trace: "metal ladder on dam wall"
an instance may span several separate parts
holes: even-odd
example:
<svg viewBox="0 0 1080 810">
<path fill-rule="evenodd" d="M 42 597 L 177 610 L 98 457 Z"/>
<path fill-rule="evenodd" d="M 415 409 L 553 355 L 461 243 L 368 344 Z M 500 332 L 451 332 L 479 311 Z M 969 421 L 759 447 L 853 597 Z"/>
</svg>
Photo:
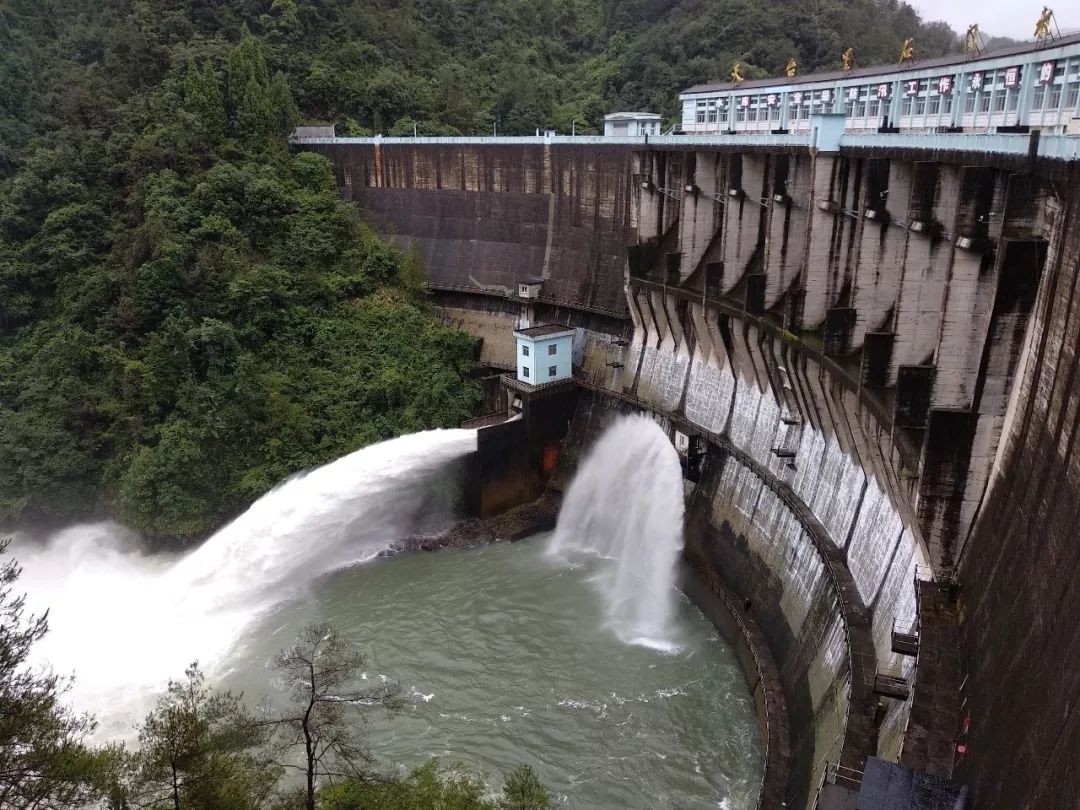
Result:
<svg viewBox="0 0 1080 810">
<path fill-rule="evenodd" d="M 858 797 L 864 775 L 863 771 L 843 766 L 838 763 L 827 762 L 817 787 L 816 795 L 815 810 L 855 810 Z"/>
</svg>

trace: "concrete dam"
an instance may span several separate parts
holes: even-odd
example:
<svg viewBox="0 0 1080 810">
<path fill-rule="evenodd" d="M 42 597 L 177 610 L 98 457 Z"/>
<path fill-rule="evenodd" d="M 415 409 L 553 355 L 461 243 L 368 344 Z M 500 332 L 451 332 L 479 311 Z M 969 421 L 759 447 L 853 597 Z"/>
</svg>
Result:
<svg viewBox="0 0 1080 810">
<path fill-rule="evenodd" d="M 840 807 L 892 762 L 925 780 L 966 784 L 972 808 L 1074 807 L 1080 792 L 1080 687 L 1079 580 L 1080 453 L 1073 446 L 1080 424 L 1080 289 L 1080 166 L 1037 135 L 847 135 L 824 115 L 811 133 L 658 137 L 654 138 L 313 139 L 295 144 L 330 158 L 343 195 L 365 208 L 380 231 L 424 254 L 429 285 L 442 316 L 479 338 L 479 363 L 495 379 L 517 363 L 513 335 L 524 316 L 573 329 L 573 384 L 532 405 L 521 431 L 559 438 L 560 466 L 571 463 L 618 414 L 649 412 L 687 457 L 686 558 L 700 587 L 728 605 L 717 621 L 736 633 L 767 753 L 760 807 Z M 563 476 L 549 464 L 525 460 L 522 486 L 491 501 L 493 511 L 535 498 Z M 539 291 L 526 302 L 520 295 L 523 283 Z"/>
</svg>

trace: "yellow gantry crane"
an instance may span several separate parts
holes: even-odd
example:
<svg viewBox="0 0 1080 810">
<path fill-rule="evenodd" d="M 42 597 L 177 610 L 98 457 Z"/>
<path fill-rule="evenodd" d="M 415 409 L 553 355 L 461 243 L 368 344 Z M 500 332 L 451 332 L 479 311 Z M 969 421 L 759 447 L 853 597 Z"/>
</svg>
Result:
<svg viewBox="0 0 1080 810">
<path fill-rule="evenodd" d="M 905 39 L 898 64 L 902 65 L 906 62 L 914 60 L 915 52 L 914 48 L 915 40 L 909 37 Z"/>
<path fill-rule="evenodd" d="M 983 38 L 978 23 L 974 23 L 969 26 L 965 35 L 964 44 L 964 51 L 970 57 L 976 56 L 982 52 L 984 44 Z"/>
<path fill-rule="evenodd" d="M 1055 34 L 1051 30 L 1051 23 L 1053 22 L 1056 29 L 1056 19 L 1053 10 L 1045 5 L 1037 20 L 1034 35 L 1036 41 L 1040 42 L 1046 39 L 1052 40 L 1056 38 Z"/>
<path fill-rule="evenodd" d="M 843 70 L 847 72 L 853 69 L 855 62 L 855 56 L 853 48 L 850 47 L 844 51 L 841 56 Z"/>
</svg>

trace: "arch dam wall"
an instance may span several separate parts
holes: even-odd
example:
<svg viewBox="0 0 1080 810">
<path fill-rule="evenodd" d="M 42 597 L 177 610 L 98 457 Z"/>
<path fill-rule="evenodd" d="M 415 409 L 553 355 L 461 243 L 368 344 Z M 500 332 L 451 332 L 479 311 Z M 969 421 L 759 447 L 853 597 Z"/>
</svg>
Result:
<svg viewBox="0 0 1080 810">
<path fill-rule="evenodd" d="M 1079 454 L 1072 449 L 1080 417 L 1078 270 L 1080 266 L 1080 173 L 1077 164 L 1020 153 L 925 149 L 883 138 L 826 151 L 785 143 L 631 145 L 605 142 L 331 142 L 303 145 L 330 157 L 344 195 L 368 208 L 377 227 L 404 245 L 419 244 L 442 315 L 482 339 L 482 362 L 503 369 L 515 363 L 511 331 L 523 312 L 514 285 L 529 276 L 545 279 L 535 318 L 576 327 L 575 368 L 583 395 L 567 452 L 576 455 L 611 414 L 628 409 L 649 410 L 674 429 L 706 438 L 709 451 L 688 508 L 687 557 L 750 602 L 778 666 L 790 723 L 789 748 L 769 754 L 786 762 L 781 794 L 791 806 L 812 806 L 828 762 L 859 770 L 871 754 L 970 783 L 976 808 L 1070 807 L 1080 793 L 1080 635 L 1073 628 L 1080 611 Z M 958 590 L 958 643 L 905 655 L 893 651 L 893 629 L 914 624 L 931 578 Z M 883 698 L 873 692 L 879 674 L 902 679 L 912 687 L 908 699 Z"/>
</svg>

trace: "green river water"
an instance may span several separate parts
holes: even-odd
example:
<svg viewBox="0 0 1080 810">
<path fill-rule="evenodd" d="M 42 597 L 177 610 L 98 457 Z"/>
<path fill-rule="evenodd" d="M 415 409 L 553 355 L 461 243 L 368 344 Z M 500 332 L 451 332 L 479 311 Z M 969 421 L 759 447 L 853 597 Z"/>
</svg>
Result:
<svg viewBox="0 0 1080 810">
<path fill-rule="evenodd" d="M 408 704 L 392 718 L 372 717 L 371 748 L 383 766 L 414 766 L 433 756 L 479 771 L 495 789 L 515 763 L 530 763 L 561 806 L 580 808 L 721 808 L 737 810 L 754 807 L 763 764 L 752 700 L 732 650 L 703 615 L 684 598 L 677 612 L 677 653 L 624 644 L 604 625 L 599 598 L 591 583 L 593 565 L 572 565 L 546 554 L 547 535 L 525 541 L 463 550 L 409 554 L 339 570 L 312 581 L 304 596 L 279 605 L 250 626 L 227 657 L 228 673 L 217 685 L 244 691 L 249 699 L 277 696 L 268 662 L 306 622 L 329 621 L 368 655 L 367 677 L 397 679 Z"/>
</svg>

